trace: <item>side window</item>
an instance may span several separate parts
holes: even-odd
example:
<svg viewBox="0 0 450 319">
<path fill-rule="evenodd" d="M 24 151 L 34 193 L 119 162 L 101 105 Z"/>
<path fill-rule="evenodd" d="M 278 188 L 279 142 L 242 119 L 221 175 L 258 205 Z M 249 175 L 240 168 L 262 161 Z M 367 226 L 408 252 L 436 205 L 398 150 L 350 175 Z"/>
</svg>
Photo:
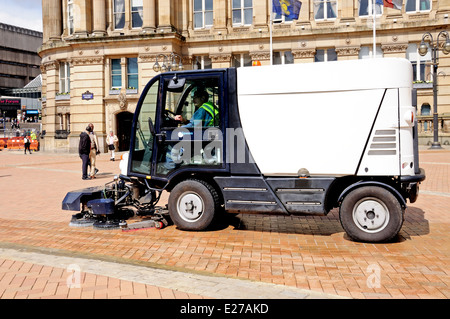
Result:
<svg viewBox="0 0 450 319">
<path fill-rule="evenodd" d="M 220 109 L 222 102 L 220 96 L 220 76 L 211 75 L 207 78 L 202 77 L 182 78 L 178 80 L 179 85 L 173 85 L 172 76 L 168 77 L 164 83 L 163 109 L 160 130 L 165 138 L 158 144 L 158 150 L 156 168 L 156 174 L 164 176 L 175 170 L 188 166 L 218 167 L 222 166 L 223 139 L 220 127 L 221 114 Z"/>
<path fill-rule="evenodd" d="M 183 88 L 175 91 L 166 90 L 166 96 L 162 122 L 162 126 L 167 128 L 172 127 L 218 127 L 220 123 L 219 78 L 209 78 L 207 79 L 187 79 Z M 167 89 L 169 81 L 166 81 L 165 85 Z"/>
</svg>

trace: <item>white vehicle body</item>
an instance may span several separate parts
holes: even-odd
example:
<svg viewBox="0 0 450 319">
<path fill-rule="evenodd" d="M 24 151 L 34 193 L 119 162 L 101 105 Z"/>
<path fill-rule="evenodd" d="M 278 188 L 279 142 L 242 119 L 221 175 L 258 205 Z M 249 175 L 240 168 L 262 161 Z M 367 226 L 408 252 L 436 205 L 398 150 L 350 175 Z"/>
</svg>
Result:
<svg viewBox="0 0 450 319">
<path fill-rule="evenodd" d="M 335 176 L 352 175 L 414 175 L 412 130 L 415 110 L 411 104 L 412 72 L 411 62 L 403 59 L 385 59 L 374 59 L 324 63 L 300 64 L 253 68 L 238 68 L 237 73 L 238 107 L 243 129 L 248 145 L 257 165 L 265 176 L 276 175 L 291 175 L 296 176 L 299 169 L 306 168 L 311 175 L 331 175 Z"/>
</svg>

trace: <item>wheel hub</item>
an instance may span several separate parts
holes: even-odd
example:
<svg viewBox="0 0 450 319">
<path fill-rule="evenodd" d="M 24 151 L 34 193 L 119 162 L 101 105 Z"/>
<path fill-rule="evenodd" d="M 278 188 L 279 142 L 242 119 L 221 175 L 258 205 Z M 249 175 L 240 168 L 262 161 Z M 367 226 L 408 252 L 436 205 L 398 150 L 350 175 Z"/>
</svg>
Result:
<svg viewBox="0 0 450 319">
<path fill-rule="evenodd" d="M 193 222 L 199 219 L 203 211 L 204 204 L 201 198 L 197 193 L 184 193 L 179 199 L 177 205 L 178 210 L 180 214 L 180 217 L 189 222 Z"/>
<path fill-rule="evenodd" d="M 353 212 L 353 219 L 356 225 L 363 231 L 372 233 L 381 231 L 386 227 L 389 221 L 389 211 L 384 203 L 376 198 L 365 198 L 356 203 Z"/>
</svg>

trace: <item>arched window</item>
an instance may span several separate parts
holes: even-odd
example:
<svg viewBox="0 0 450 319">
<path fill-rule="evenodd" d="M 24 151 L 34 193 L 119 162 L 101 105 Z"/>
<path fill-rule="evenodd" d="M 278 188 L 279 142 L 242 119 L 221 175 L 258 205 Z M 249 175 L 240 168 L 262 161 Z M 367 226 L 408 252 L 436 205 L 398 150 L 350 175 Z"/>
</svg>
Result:
<svg viewBox="0 0 450 319">
<path fill-rule="evenodd" d="M 422 103 L 421 110 L 421 115 L 425 116 L 427 115 L 431 115 L 431 108 L 430 104 L 426 103 L 424 103 L 423 105 Z"/>
</svg>

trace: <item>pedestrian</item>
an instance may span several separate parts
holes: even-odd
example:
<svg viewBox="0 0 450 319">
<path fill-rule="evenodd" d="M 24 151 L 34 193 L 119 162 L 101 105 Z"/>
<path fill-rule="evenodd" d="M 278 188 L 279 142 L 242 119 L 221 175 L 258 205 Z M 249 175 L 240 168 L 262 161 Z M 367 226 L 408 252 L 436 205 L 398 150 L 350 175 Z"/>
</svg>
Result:
<svg viewBox="0 0 450 319">
<path fill-rule="evenodd" d="M 90 135 L 91 129 L 88 125 L 85 131 L 81 132 L 80 136 L 79 147 L 79 155 L 82 161 L 82 179 L 85 180 L 91 179 L 88 175 L 88 167 L 89 159 L 91 148 L 91 142 Z"/>
<path fill-rule="evenodd" d="M 33 154 L 32 153 L 30 149 L 30 147 L 31 141 L 29 136 L 25 135 L 24 138 L 24 148 L 25 146 L 24 152 L 26 156 L 27 149 L 29 152 L 29 154 Z"/>
<path fill-rule="evenodd" d="M 115 152 L 116 144 L 118 141 L 118 139 L 116 135 L 114 135 L 113 131 L 110 131 L 110 133 L 107 137 L 106 141 L 110 152 L 110 161 L 115 161 Z"/>
<path fill-rule="evenodd" d="M 99 170 L 96 167 L 96 156 L 100 153 L 99 148 L 98 140 L 96 135 L 94 132 L 94 125 L 90 122 L 88 126 L 89 126 L 91 130 L 89 135 L 91 143 L 91 147 L 89 157 L 91 167 L 90 172 L 90 177 L 92 178 L 96 178 L 95 176 Z"/>
</svg>

